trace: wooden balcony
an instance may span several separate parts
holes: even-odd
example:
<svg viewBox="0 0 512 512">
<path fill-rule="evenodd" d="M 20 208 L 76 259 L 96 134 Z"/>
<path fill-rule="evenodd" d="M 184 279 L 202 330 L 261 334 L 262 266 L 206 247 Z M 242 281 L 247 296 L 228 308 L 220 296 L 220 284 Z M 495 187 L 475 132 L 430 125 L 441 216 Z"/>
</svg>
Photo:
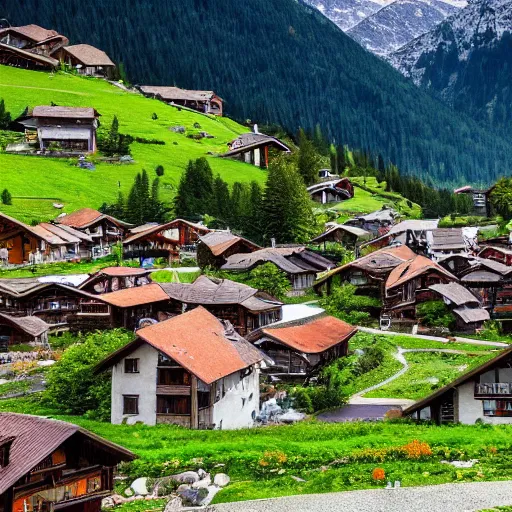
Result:
<svg viewBox="0 0 512 512">
<path fill-rule="evenodd" d="M 191 387 L 184 385 L 164 385 L 158 384 L 156 390 L 157 395 L 166 395 L 185 396 L 189 396 L 191 393 Z"/>
<path fill-rule="evenodd" d="M 492 399 L 507 398 L 512 397 L 512 382 L 507 382 L 505 383 L 475 383 L 475 398 Z"/>
</svg>

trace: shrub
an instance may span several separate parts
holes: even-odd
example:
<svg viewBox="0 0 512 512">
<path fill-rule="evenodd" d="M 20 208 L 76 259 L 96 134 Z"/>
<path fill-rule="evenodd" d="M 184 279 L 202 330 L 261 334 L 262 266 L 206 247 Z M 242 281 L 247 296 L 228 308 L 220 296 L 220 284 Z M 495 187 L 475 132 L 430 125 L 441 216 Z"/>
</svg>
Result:
<svg viewBox="0 0 512 512">
<path fill-rule="evenodd" d="M 455 317 L 443 301 L 427 301 L 417 306 L 417 314 L 420 321 L 423 325 L 433 327 L 441 327 L 452 328 L 456 321 Z"/>
<path fill-rule="evenodd" d="M 354 371 L 355 375 L 362 375 L 369 372 L 374 369 L 379 367 L 383 362 L 385 357 L 385 353 L 383 349 L 375 345 L 368 348 L 364 354 L 357 360 Z"/>
<path fill-rule="evenodd" d="M 155 169 L 156 174 L 159 178 L 160 177 L 164 175 L 164 167 L 162 165 L 158 165 Z"/>
<path fill-rule="evenodd" d="M 291 286 L 286 274 L 278 269 L 273 263 L 266 263 L 249 272 L 249 276 L 245 284 L 257 289 L 263 291 L 276 298 L 281 299 L 285 297 Z"/>
<path fill-rule="evenodd" d="M 376 481 L 380 481 L 385 480 L 385 470 L 382 468 L 375 468 L 372 472 L 372 479 Z"/>
</svg>

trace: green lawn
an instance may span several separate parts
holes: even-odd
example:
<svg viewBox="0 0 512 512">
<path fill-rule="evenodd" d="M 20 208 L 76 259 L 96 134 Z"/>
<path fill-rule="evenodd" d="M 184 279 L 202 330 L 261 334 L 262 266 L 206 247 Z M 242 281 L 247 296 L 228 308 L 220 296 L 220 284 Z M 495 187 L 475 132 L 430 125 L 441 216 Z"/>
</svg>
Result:
<svg viewBox="0 0 512 512">
<path fill-rule="evenodd" d="M 2 173 L 2 188 L 7 187 L 14 197 L 13 206 L 0 206 L 2 211 L 28 222 L 53 219 L 59 212 L 52 207 L 52 202 L 63 202 L 67 213 L 82 207 L 98 208 L 103 202 L 114 202 L 119 189 L 127 194 L 132 184 L 134 175 L 145 167 L 151 178 L 157 177 L 154 170 L 157 165 L 164 165 L 165 173 L 161 180 L 161 198 L 169 202 L 174 195 L 182 172 L 190 159 L 207 157 L 215 175 L 219 173 L 228 183 L 256 180 L 262 184 L 267 173 L 252 166 L 236 161 L 217 158 L 208 153 L 218 154 L 226 151 L 228 142 L 247 129 L 229 119 L 208 116 L 169 106 L 159 101 L 124 91 L 102 80 L 59 73 L 52 76 L 47 73 L 22 70 L 0 65 L 0 93 L 13 117 L 19 116 L 27 106 L 48 105 L 53 102 L 59 105 L 95 107 L 101 115 L 100 121 L 105 126 L 109 125 L 114 115 L 118 116 L 121 132 L 140 137 L 165 141 L 166 145 L 132 144 L 132 151 L 135 164 L 127 165 L 97 164 L 95 171 L 78 169 L 75 160 L 11 155 L 0 153 L 0 169 Z M 188 133 L 197 132 L 194 123 L 200 123 L 200 130 L 213 135 L 213 139 L 194 140 L 170 130 L 172 126 L 184 126 Z M 158 120 L 152 120 L 152 113 L 157 113 Z"/>
</svg>

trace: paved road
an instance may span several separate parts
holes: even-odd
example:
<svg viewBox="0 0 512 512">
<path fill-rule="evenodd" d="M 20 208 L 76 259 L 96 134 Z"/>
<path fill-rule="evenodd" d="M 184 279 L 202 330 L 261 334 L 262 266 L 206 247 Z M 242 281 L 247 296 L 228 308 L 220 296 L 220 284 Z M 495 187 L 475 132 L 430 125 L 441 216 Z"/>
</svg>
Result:
<svg viewBox="0 0 512 512">
<path fill-rule="evenodd" d="M 457 484 L 449 484 L 434 486 L 404 488 L 389 490 L 384 489 L 323 494 L 295 496 L 265 500 L 239 502 L 216 505 L 212 507 L 215 512 L 397 512 L 464 512 L 477 511 L 507 505 L 512 505 L 512 481 Z"/>
</svg>

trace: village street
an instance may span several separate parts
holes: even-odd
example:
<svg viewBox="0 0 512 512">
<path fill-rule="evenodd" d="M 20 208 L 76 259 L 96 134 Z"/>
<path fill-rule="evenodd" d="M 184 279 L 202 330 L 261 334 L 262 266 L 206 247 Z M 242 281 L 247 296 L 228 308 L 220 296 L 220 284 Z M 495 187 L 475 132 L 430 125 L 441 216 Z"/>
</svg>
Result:
<svg viewBox="0 0 512 512">
<path fill-rule="evenodd" d="M 402 488 L 389 490 L 385 489 L 369 490 L 324 494 L 293 496 L 273 499 L 221 504 L 213 507 L 214 512 L 337 512 L 459 512 L 477 511 L 512 504 L 512 481 L 503 481 L 501 482 L 490 482 L 455 484 L 449 484 L 433 486 Z"/>
</svg>

